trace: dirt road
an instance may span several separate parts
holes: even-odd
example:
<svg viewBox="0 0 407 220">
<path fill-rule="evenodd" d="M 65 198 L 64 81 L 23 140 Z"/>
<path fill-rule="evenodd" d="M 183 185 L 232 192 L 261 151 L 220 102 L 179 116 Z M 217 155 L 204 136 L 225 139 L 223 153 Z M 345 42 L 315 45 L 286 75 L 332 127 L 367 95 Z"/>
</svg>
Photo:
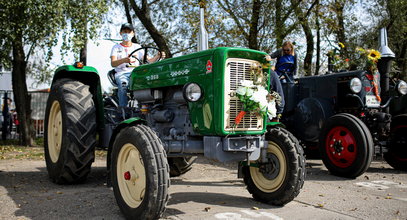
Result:
<svg viewBox="0 0 407 220">
<path fill-rule="evenodd" d="M 170 199 L 162 219 L 233 219 L 237 220 L 260 219 L 407 219 L 407 173 L 393 170 L 383 161 L 374 161 L 370 169 L 363 175 L 356 179 L 350 180 L 329 175 L 320 160 L 307 160 L 307 176 L 305 184 L 299 196 L 292 202 L 283 207 L 270 206 L 254 201 L 246 190 L 242 180 L 237 178 L 237 172 L 234 164 L 219 164 L 200 158 L 191 171 L 180 177 L 171 179 Z M 92 171 L 86 183 L 79 185 L 56 185 L 49 182 L 44 161 L 14 160 L 0 160 L 0 219 L 123 219 L 112 192 L 105 184 L 105 163 L 104 159 L 98 159 L 94 164 Z"/>
</svg>

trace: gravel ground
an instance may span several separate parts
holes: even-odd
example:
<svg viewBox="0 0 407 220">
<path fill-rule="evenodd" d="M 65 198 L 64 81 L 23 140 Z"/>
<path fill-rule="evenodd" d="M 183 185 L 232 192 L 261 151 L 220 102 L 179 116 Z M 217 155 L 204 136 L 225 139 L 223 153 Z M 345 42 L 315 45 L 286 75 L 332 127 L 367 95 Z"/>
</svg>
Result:
<svg viewBox="0 0 407 220">
<path fill-rule="evenodd" d="M 170 199 L 162 219 L 293 219 L 407 219 L 407 173 L 394 170 L 381 160 L 375 160 L 369 170 L 361 176 L 351 180 L 330 175 L 322 164 L 320 160 L 307 160 L 307 179 L 301 192 L 295 200 L 283 207 L 271 206 L 254 201 L 246 189 L 242 180 L 237 178 L 236 164 L 220 164 L 200 157 L 194 165 L 192 170 L 183 176 L 171 179 Z M 48 178 L 45 163 L 41 160 L 30 160 L 23 157 L 22 159 L 0 159 L 0 219 L 123 219 L 114 197 L 112 190 L 105 185 L 106 175 L 105 160 L 98 156 L 86 183 L 77 185 L 57 185 L 50 182 Z"/>
</svg>

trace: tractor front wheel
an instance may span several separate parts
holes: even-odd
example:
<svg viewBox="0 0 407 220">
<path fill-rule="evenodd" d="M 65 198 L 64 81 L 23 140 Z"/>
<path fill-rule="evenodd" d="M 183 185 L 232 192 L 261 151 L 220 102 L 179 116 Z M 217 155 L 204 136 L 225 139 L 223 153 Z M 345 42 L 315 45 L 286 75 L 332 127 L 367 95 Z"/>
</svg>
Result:
<svg viewBox="0 0 407 220">
<path fill-rule="evenodd" d="M 305 160 L 303 150 L 299 144 L 298 140 L 289 132 L 282 128 L 272 128 L 266 135 L 266 139 L 268 143 L 267 150 L 267 161 L 251 161 L 249 166 L 244 166 L 242 170 L 244 181 L 247 186 L 248 191 L 252 194 L 253 198 L 261 202 L 281 206 L 293 200 L 299 193 L 303 185 L 305 178 Z"/>
<path fill-rule="evenodd" d="M 343 113 L 332 116 L 328 119 L 325 124 L 320 135 L 319 147 L 322 160 L 325 165 L 331 174 L 338 176 L 349 178 L 355 178 L 363 174 L 369 167 L 373 157 L 373 140 L 370 131 L 362 121 L 353 115 Z"/>
<path fill-rule="evenodd" d="M 169 168 L 165 152 L 161 141 L 151 129 L 144 125 L 135 125 L 137 126 L 128 127 L 121 130 L 114 140 L 112 152 L 111 177 L 114 194 L 119 207 L 124 215 L 126 219 L 158 219 L 165 210 L 165 206 L 168 200 L 169 174 Z"/>
<path fill-rule="evenodd" d="M 392 119 L 391 127 L 391 131 L 390 142 L 388 152 L 383 155 L 388 164 L 392 166 L 393 168 L 404 171 L 407 171 L 407 114 L 397 116 Z"/>
<path fill-rule="evenodd" d="M 90 171 L 95 156 L 94 154 L 96 143 L 96 109 L 88 86 L 78 81 L 67 79 L 63 79 L 55 82 L 51 89 L 48 100 L 46 110 L 45 125 L 45 136 L 44 147 L 46 163 L 49 176 L 53 181 L 59 184 L 67 184 L 81 182 L 85 180 Z"/>
</svg>

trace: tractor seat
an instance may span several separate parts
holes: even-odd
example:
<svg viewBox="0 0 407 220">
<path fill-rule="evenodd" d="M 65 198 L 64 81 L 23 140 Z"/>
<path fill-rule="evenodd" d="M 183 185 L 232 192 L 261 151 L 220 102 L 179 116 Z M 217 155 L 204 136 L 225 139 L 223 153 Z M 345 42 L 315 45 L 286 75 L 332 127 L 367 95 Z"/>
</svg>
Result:
<svg viewBox="0 0 407 220">
<path fill-rule="evenodd" d="M 111 69 L 113 70 L 110 70 L 107 74 L 109 80 L 111 84 L 115 87 L 117 87 L 117 83 L 115 77 L 116 72 L 115 69 Z"/>
</svg>

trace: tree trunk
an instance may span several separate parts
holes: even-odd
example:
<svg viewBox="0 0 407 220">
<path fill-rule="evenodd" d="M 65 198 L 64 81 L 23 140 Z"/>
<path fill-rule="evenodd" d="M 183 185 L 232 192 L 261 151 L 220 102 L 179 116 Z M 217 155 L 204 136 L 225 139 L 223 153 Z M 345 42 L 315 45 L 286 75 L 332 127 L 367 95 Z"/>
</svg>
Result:
<svg viewBox="0 0 407 220">
<path fill-rule="evenodd" d="M 160 49 L 160 50 L 165 51 L 166 55 L 167 58 L 172 57 L 172 55 L 165 38 L 164 37 L 157 29 L 153 23 L 150 16 L 150 9 L 149 11 L 147 0 L 142 0 L 142 6 L 140 7 L 136 4 L 135 0 L 130 0 L 131 5 L 137 16 L 143 25 L 147 30 L 154 41 Z"/>
<path fill-rule="evenodd" d="M 86 37 L 84 46 L 85 47 L 81 48 L 80 53 L 80 62 L 81 62 L 85 65 L 87 65 L 87 45 L 88 39 L 87 41 L 87 36 L 84 37 Z"/>
<path fill-rule="evenodd" d="M 302 27 L 305 35 L 307 44 L 306 55 L 304 59 L 304 71 L 306 76 L 308 76 L 312 75 L 311 70 L 312 64 L 312 60 L 314 47 L 314 43 L 312 31 L 308 23 L 304 20 L 301 24 Z"/>
<path fill-rule="evenodd" d="M 282 9 L 283 8 L 282 4 L 282 0 L 276 0 L 275 3 L 275 26 L 274 33 L 276 37 L 276 44 L 277 48 L 281 47 L 283 43 L 283 41 L 285 37 L 284 32 L 285 34 L 285 27 L 283 18 Z"/>
<path fill-rule="evenodd" d="M 291 2 L 294 8 L 294 12 L 304 32 L 306 39 L 307 47 L 306 51 L 306 55 L 304 59 L 304 71 L 306 76 L 308 76 L 312 75 L 311 71 L 312 65 L 312 60 L 314 47 L 314 43 L 312 30 L 307 19 L 309 13 L 316 3 L 316 2 L 313 3 L 308 10 L 308 12 L 304 12 L 300 7 L 299 5 L 295 5 L 295 1 L 291 0 Z"/>
<path fill-rule="evenodd" d="M 344 13 L 345 1 L 341 0 L 336 0 L 334 3 L 335 10 L 337 22 L 338 22 L 338 26 L 335 31 L 338 43 L 343 43 L 345 46 L 345 48 L 341 49 L 341 57 L 348 57 L 347 50 L 347 43 L 345 34 L 345 30 Z"/>
<path fill-rule="evenodd" d="M 133 25 L 132 19 L 131 17 L 129 4 L 128 0 L 122 0 L 125 10 L 127 21 L 129 23 Z"/>
<path fill-rule="evenodd" d="M 13 68 L 12 73 L 12 82 L 13 90 L 17 113 L 17 117 L 20 123 L 19 128 L 20 134 L 21 132 L 20 138 L 21 144 L 27 146 L 32 146 L 33 141 L 32 137 L 31 116 L 31 108 L 30 106 L 31 102 L 31 98 L 27 91 L 26 78 L 26 69 L 27 63 L 25 60 L 25 55 L 23 47 L 22 39 L 22 35 L 18 35 L 16 39 L 12 44 L 13 50 L 13 59 L 12 64 Z"/>
<path fill-rule="evenodd" d="M 321 39 L 319 15 L 319 1 L 317 1 L 316 12 L 316 32 L 317 36 L 316 51 L 316 58 L 315 71 L 315 75 L 319 75 L 320 66 L 321 54 Z"/>
<path fill-rule="evenodd" d="M 259 21 L 261 4 L 260 0 L 254 0 L 253 2 L 252 15 L 250 23 L 249 36 L 248 42 L 249 44 L 249 48 L 257 50 L 259 49 L 258 41 L 258 37 L 259 27 L 258 28 Z"/>
</svg>

